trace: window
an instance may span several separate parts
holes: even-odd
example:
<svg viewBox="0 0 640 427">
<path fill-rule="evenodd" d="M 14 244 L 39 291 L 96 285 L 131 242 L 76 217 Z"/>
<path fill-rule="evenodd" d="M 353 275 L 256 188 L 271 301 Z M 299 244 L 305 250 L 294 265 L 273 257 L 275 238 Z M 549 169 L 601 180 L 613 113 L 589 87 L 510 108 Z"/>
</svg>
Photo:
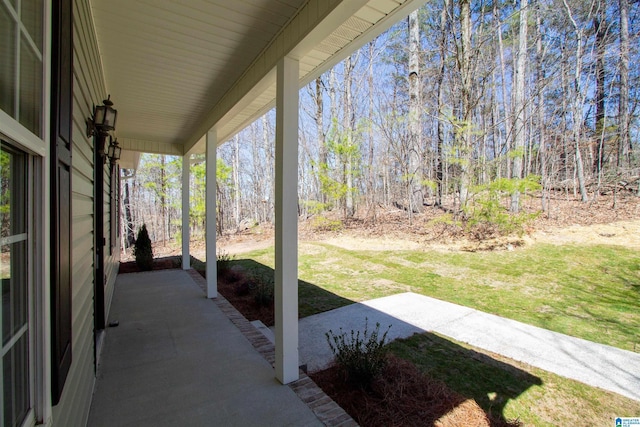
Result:
<svg viewBox="0 0 640 427">
<path fill-rule="evenodd" d="M 0 108 L 37 136 L 42 136 L 43 65 L 43 40 L 42 25 L 44 5 L 42 0 L 0 0 Z"/>
<path fill-rule="evenodd" d="M 42 241 L 44 207 L 42 202 L 45 189 L 43 184 L 49 180 L 43 177 L 46 148 L 48 143 L 43 138 L 49 123 L 45 101 L 46 65 L 49 60 L 50 43 L 45 43 L 45 22 L 51 18 L 49 9 L 54 9 L 56 4 L 47 6 L 43 0 L 0 0 L 0 118 L 0 256 L 0 275 L 2 298 L 0 308 L 2 352 L 0 359 L 0 426 L 34 425 L 37 419 L 41 420 L 45 409 L 43 385 L 50 381 L 45 377 L 44 346 L 48 326 L 43 318 L 44 292 L 43 284 L 45 248 L 34 243 Z"/>
<path fill-rule="evenodd" d="M 31 278 L 28 254 L 30 234 L 29 225 L 29 199 L 27 155 L 2 141 L 0 152 L 0 232 L 1 252 L 0 275 L 2 291 L 2 302 L 0 309 L 2 324 L 2 356 L 0 360 L 0 369 L 2 380 L 0 412 L 4 426 L 20 426 L 32 412 L 32 393 L 31 378 L 33 374 L 31 365 L 33 358 L 31 352 L 32 327 L 30 302 L 33 297 L 31 290 Z"/>
</svg>

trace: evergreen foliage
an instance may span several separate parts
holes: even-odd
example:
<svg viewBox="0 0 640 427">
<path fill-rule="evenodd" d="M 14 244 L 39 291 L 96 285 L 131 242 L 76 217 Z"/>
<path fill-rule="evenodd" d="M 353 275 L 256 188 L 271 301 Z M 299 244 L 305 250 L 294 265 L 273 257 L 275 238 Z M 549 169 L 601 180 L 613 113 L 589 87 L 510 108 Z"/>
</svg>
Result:
<svg viewBox="0 0 640 427">
<path fill-rule="evenodd" d="M 523 179 L 498 178 L 487 184 L 476 186 L 474 190 L 475 196 L 472 202 L 466 207 L 467 225 L 475 229 L 478 239 L 486 238 L 487 231 L 491 231 L 506 235 L 513 233 L 520 235 L 524 232 L 524 227 L 528 221 L 535 219 L 539 213 L 530 214 L 525 212 L 511 213 L 502 205 L 501 201 L 505 196 L 510 196 L 515 192 L 525 193 L 540 190 L 539 176 L 530 175 Z"/>
<path fill-rule="evenodd" d="M 146 224 L 143 224 L 138 233 L 134 248 L 134 254 L 136 263 L 139 268 L 144 271 L 149 271 L 153 269 L 153 255 L 151 243 L 146 226 Z"/>
<path fill-rule="evenodd" d="M 380 323 L 376 323 L 375 331 L 369 332 L 368 327 L 368 319 L 366 319 L 364 330 L 362 334 L 358 331 L 351 330 L 350 336 L 340 328 L 340 333 L 336 335 L 330 329 L 325 335 L 328 343 L 335 357 L 337 365 L 344 370 L 348 380 L 362 387 L 367 387 L 376 376 L 381 373 L 386 363 L 386 357 L 387 351 L 384 347 L 387 335 L 391 325 L 387 329 L 380 338 Z"/>
</svg>

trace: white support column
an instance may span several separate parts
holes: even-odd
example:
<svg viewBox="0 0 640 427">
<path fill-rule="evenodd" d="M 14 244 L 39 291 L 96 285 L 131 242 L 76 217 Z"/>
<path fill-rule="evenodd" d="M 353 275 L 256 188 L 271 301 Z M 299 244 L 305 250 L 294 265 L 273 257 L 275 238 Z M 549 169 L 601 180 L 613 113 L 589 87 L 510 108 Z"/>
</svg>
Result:
<svg viewBox="0 0 640 427">
<path fill-rule="evenodd" d="M 217 298 L 217 272 L 216 263 L 217 259 L 216 246 L 216 194 L 217 190 L 216 177 L 217 153 L 217 133 L 214 128 L 207 133 L 206 140 L 206 199 L 205 203 L 206 215 L 206 266 L 207 298 Z"/>
<path fill-rule="evenodd" d="M 286 56 L 278 62 L 277 72 L 275 176 L 275 357 L 276 378 L 284 384 L 297 380 L 299 376 L 298 331 L 298 241 L 297 233 L 298 219 L 298 123 L 299 61 Z"/>
<path fill-rule="evenodd" d="M 190 194 L 190 154 L 185 154 L 182 159 L 183 163 L 182 168 L 182 268 L 186 270 L 190 269 L 190 228 L 189 226 L 190 222 L 189 214 Z"/>
</svg>

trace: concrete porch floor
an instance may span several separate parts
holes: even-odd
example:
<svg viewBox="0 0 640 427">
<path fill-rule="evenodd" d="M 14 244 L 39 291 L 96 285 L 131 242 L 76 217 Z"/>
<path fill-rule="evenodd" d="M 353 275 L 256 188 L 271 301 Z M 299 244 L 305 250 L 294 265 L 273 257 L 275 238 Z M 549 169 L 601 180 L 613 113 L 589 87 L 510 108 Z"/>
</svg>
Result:
<svg viewBox="0 0 640 427">
<path fill-rule="evenodd" d="M 160 271 L 118 275 L 109 321 L 119 321 L 119 326 L 108 329 L 98 368 L 96 384 L 88 422 L 89 426 L 273 426 L 356 425 L 353 421 L 306 376 L 290 386 L 283 386 L 275 378 L 274 371 L 268 359 L 272 360 L 273 346 L 223 298 L 208 300 L 201 289 L 197 273 L 178 270 Z"/>
</svg>

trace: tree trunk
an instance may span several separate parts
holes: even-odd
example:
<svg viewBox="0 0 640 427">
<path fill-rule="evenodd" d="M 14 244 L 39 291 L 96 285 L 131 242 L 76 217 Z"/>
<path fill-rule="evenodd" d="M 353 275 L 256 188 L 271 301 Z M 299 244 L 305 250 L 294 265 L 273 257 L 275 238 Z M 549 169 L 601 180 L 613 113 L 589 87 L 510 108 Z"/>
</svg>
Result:
<svg viewBox="0 0 640 427">
<path fill-rule="evenodd" d="M 606 10 L 601 4 L 598 13 L 593 20 L 594 31 L 596 36 L 595 42 L 596 60 L 596 97 L 595 102 L 596 106 L 595 123 L 594 133 L 596 137 L 596 152 L 593 162 L 593 171 L 598 175 L 602 168 L 604 145 L 604 139 L 606 126 L 605 119 L 605 81 L 606 77 L 605 70 L 605 63 L 606 43 L 605 39 L 606 31 Z"/>
<path fill-rule="evenodd" d="M 374 166 L 375 154 L 374 146 L 375 146 L 373 122 L 374 100 L 374 70 L 373 68 L 375 41 L 369 42 L 368 86 L 369 101 L 368 112 L 368 139 L 369 143 L 368 150 L 368 172 L 367 191 L 369 199 L 369 208 L 374 221 L 376 218 L 376 202 L 375 179 L 376 175 Z"/>
<path fill-rule="evenodd" d="M 126 235 L 127 247 L 132 247 L 135 241 L 135 227 L 132 214 L 129 190 L 129 180 L 125 178 L 124 183 L 124 198 L 123 202 L 124 208 L 126 231 Z"/>
<path fill-rule="evenodd" d="M 470 0 L 460 0 L 461 39 L 460 44 L 460 51 L 458 55 L 458 60 L 460 72 L 462 80 L 461 97 L 461 115 L 462 121 L 461 125 L 463 129 L 459 131 L 460 147 L 459 146 L 461 170 L 459 197 L 461 209 L 465 210 L 469 195 L 469 188 L 471 184 L 471 173 L 472 169 L 471 158 L 472 113 L 471 108 L 472 79 L 471 72 L 471 21 Z"/>
<path fill-rule="evenodd" d="M 536 86 L 538 106 L 537 109 L 540 165 L 541 184 L 542 188 L 541 205 L 542 211 L 546 212 L 548 208 L 548 196 L 547 157 L 546 137 L 545 130 L 545 112 L 544 83 L 545 76 L 543 62 L 542 29 L 542 22 L 539 2 L 536 5 Z"/>
<path fill-rule="evenodd" d="M 318 165 L 327 165 L 327 149 L 325 141 L 324 125 L 323 120 L 323 86 L 322 77 L 317 77 L 315 83 L 315 88 L 316 114 L 315 118 L 316 124 L 316 133 L 318 148 Z M 320 185 L 318 185 L 319 192 L 318 196 L 322 204 L 327 204 L 327 197 L 320 189 Z"/>
<path fill-rule="evenodd" d="M 166 232 L 167 228 L 166 217 L 166 209 L 167 211 L 166 202 L 166 190 L 165 167 L 165 155 L 160 155 L 160 199 L 161 221 L 161 226 L 162 234 L 163 246 L 166 246 L 167 237 Z"/>
<path fill-rule="evenodd" d="M 413 11 L 408 18 L 409 46 L 409 118 L 409 173 L 407 185 L 409 192 L 408 197 L 409 207 L 408 211 L 410 220 L 414 213 L 421 213 L 423 202 L 421 165 L 422 142 L 420 79 L 420 41 L 419 20 L 418 11 Z"/>
<path fill-rule="evenodd" d="M 343 125 L 343 131 L 346 144 L 350 146 L 354 143 L 353 132 L 354 132 L 352 96 L 352 83 L 354 64 L 352 60 L 352 56 L 348 56 L 344 62 L 344 81 L 345 87 Z M 343 167 L 345 183 L 347 191 L 345 197 L 345 214 L 347 218 L 353 217 L 355 213 L 354 199 L 353 198 L 354 194 L 353 171 L 354 167 L 353 162 L 354 161 L 353 154 L 351 149 L 347 149 L 347 153 Z"/>
<path fill-rule="evenodd" d="M 263 175 L 254 174 L 252 178 L 253 188 L 253 192 L 251 204 L 251 208 L 253 211 L 253 218 L 259 223 L 265 220 L 261 216 L 260 208 L 263 190 L 262 191 Z M 250 125 L 251 131 L 251 141 L 252 163 L 253 170 L 262 170 L 263 166 L 261 159 L 257 126 L 257 122 L 255 122 Z"/>
<path fill-rule="evenodd" d="M 513 160 L 513 166 L 511 178 L 516 179 L 522 179 L 523 156 L 525 145 L 525 91 L 527 48 L 527 31 L 528 27 L 527 22 L 528 0 L 520 0 L 520 6 L 519 29 L 519 39 L 516 64 L 513 101 L 514 99 L 514 111 L 515 115 L 514 126 L 512 133 L 514 140 L 514 144 L 515 154 Z M 520 212 L 520 192 L 517 190 L 512 193 L 510 210 L 514 213 Z"/>
<path fill-rule="evenodd" d="M 275 171 L 274 162 L 274 150 L 273 145 L 270 140 L 269 124 L 267 115 L 265 114 L 262 118 L 262 132 L 263 148 L 266 160 L 266 176 L 267 178 L 263 190 L 263 215 L 266 221 L 273 221 L 272 206 L 274 182 L 274 175 Z"/>
<path fill-rule="evenodd" d="M 444 121 L 444 87 L 443 82 L 446 69 L 446 65 L 448 32 L 448 20 L 449 0 L 444 0 L 443 7 L 440 16 L 440 60 L 438 72 L 436 79 L 437 101 L 437 142 L 436 165 L 436 174 L 437 188 L 435 202 L 435 206 L 442 207 L 443 189 L 444 184 L 443 167 L 443 149 L 445 136 Z"/>
<path fill-rule="evenodd" d="M 502 85 L 501 90 L 502 105 L 504 112 L 504 125 L 505 133 L 504 138 L 505 152 L 508 154 L 511 150 L 511 137 L 509 134 L 512 129 L 512 119 L 507 94 L 506 62 L 504 56 L 504 45 L 502 35 L 502 23 L 499 17 L 499 2 L 495 1 L 493 4 L 493 13 L 496 24 L 496 31 L 498 42 L 499 64 L 500 64 L 501 82 Z M 505 162 L 506 166 L 506 175 L 508 178 L 511 174 L 511 164 L 508 155 Z"/>
<path fill-rule="evenodd" d="M 621 166 L 624 158 L 629 158 L 630 150 L 629 119 L 629 39 L 628 18 L 629 0 L 619 0 L 620 18 L 620 94 L 618 110 L 619 122 L 619 134 L 617 152 L 617 167 Z"/>
<path fill-rule="evenodd" d="M 573 120 L 573 129 L 572 133 L 575 147 L 575 155 L 576 171 L 582 202 L 588 202 L 588 197 L 585 181 L 582 156 L 580 146 L 582 119 L 582 111 L 584 94 L 582 92 L 581 83 L 583 47 L 582 45 L 583 35 L 583 31 L 577 24 L 573 17 L 569 6 L 565 0 L 563 2 L 569 18 L 575 30 L 576 36 L 576 61 L 573 86 L 573 94 L 572 98 L 573 104 L 572 112 Z"/>
<path fill-rule="evenodd" d="M 239 230 L 241 218 L 240 180 L 239 177 L 240 164 L 239 141 L 239 136 L 238 134 L 234 137 L 233 144 L 233 174 L 234 196 L 233 194 L 234 202 L 234 214 L 235 226 L 236 230 Z"/>
</svg>

